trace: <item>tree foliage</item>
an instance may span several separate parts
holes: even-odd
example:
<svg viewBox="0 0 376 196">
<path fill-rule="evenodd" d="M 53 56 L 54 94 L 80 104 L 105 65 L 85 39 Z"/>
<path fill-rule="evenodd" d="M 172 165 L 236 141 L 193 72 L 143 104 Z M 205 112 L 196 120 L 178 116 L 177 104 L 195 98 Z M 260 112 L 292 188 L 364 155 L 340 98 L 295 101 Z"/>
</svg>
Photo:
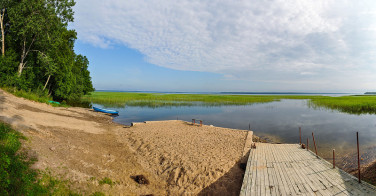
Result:
<svg viewBox="0 0 376 196">
<path fill-rule="evenodd" d="M 53 96 L 57 100 L 71 100 L 78 99 L 82 96 L 94 90 L 91 82 L 91 78 L 88 69 L 89 62 L 87 58 L 74 52 L 74 45 L 77 35 L 75 31 L 67 28 L 69 22 L 73 22 L 73 12 L 72 8 L 76 3 L 72 0 L 0 0 L 0 7 L 4 28 L 4 33 L 1 37 L 4 42 L 5 55 L 0 58 L 0 86 L 14 87 L 21 90 L 42 90 Z"/>
</svg>

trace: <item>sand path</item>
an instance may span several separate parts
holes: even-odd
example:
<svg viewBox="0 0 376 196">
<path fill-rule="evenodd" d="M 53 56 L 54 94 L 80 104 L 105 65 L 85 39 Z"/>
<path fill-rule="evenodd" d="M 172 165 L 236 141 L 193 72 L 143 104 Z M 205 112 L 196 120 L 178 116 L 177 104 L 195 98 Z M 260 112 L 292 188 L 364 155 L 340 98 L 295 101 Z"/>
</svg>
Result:
<svg viewBox="0 0 376 196">
<path fill-rule="evenodd" d="M 239 168 L 238 163 L 242 157 L 244 144 L 247 137 L 247 131 L 236 130 L 207 126 L 198 127 L 182 121 L 164 121 L 140 123 L 128 128 L 112 122 L 111 117 L 82 108 L 70 108 L 52 107 L 46 104 L 38 103 L 16 97 L 0 89 L 0 120 L 10 124 L 30 139 L 23 144 L 38 160 L 34 167 L 41 169 L 49 168 L 56 175 L 70 180 L 73 189 L 85 194 L 101 191 L 111 195 L 143 195 L 147 194 L 162 195 L 238 195 L 241 187 L 243 170 Z M 135 175 L 143 175 L 151 182 L 147 185 L 140 185 L 130 177 Z M 117 183 L 112 186 L 98 184 L 106 176 Z"/>
</svg>

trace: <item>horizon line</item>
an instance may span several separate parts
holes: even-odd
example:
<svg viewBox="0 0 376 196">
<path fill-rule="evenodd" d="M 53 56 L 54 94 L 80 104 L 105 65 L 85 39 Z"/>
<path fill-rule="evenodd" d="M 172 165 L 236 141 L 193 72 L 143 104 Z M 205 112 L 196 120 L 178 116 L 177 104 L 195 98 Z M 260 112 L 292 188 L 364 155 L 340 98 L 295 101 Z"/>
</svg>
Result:
<svg viewBox="0 0 376 196">
<path fill-rule="evenodd" d="M 367 92 L 360 93 L 362 92 L 314 92 L 294 91 L 202 91 L 198 92 L 190 91 L 160 91 L 140 90 L 107 90 L 99 89 L 101 90 L 96 90 L 94 91 L 111 92 L 135 92 L 154 93 L 184 93 L 189 94 L 187 93 L 202 94 L 363 94 Z"/>
</svg>

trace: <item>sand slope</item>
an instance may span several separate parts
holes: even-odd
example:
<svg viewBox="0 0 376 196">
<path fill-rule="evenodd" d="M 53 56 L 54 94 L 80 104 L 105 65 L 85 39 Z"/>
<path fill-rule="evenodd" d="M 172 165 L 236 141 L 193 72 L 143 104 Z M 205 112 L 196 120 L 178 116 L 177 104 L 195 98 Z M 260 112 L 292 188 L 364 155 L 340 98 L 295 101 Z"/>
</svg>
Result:
<svg viewBox="0 0 376 196">
<path fill-rule="evenodd" d="M 16 97 L 0 89 L 0 120 L 10 124 L 16 129 L 24 133 L 29 139 L 24 146 L 30 149 L 31 155 L 36 156 L 39 161 L 34 166 L 41 169 L 50 168 L 54 174 L 70 180 L 73 188 L 82 193 L 88 194 L 97 191 L 101 191 L 113 195 L 141 195 L 145 194 L 164 195 L 195 195 L 199 194 L 206 195 L 220 194 L 225 195 L 238 195 L 242 180 L 243 171 L 239 168 L 237 163 L 242 157 L 244 144 L 247 136 L 247 131 L 233 130 L 208 126 L 198 127 L 182 121 L 166 121 L 141 123 L 129 128 L 112 122 L 111 117 L 82 108 L 55 108 L 46 104 L 38 103 Z M 150 185 L 141 185 L 135 182 L 130 176 L 142 174 L 150 181 Z M 98 181 L 105 177 L 112 179 L 116 184 L 112 186 L 99 184 Z"/>
</svg>

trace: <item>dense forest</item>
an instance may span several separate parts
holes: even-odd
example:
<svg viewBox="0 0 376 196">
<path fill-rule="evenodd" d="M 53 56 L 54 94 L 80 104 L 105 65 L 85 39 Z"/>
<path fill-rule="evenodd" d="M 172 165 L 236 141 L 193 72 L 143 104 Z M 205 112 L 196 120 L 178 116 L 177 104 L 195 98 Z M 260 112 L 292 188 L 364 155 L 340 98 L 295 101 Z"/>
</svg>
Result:
<svg viewBox="0 0 376 196">
<path fill-rule="evenodd" d="M 76 31 L 68 28 L 68 23 L 74 20 L 72 7 L 76 4 L 73 0 L 0 0 L 1 49 L 0 66 L 0 86 L 5 87 L 10 87 L 19 90 L 29 91 L 41 93 L 52 96 L 56 100 L 77 100 L 82 96 L 94 90 L 92 84 L 90 74 L 88 70 L 89 61 L 86 57 L 74 52 L 74 44 L 77 37 Z"/>
</svg>

